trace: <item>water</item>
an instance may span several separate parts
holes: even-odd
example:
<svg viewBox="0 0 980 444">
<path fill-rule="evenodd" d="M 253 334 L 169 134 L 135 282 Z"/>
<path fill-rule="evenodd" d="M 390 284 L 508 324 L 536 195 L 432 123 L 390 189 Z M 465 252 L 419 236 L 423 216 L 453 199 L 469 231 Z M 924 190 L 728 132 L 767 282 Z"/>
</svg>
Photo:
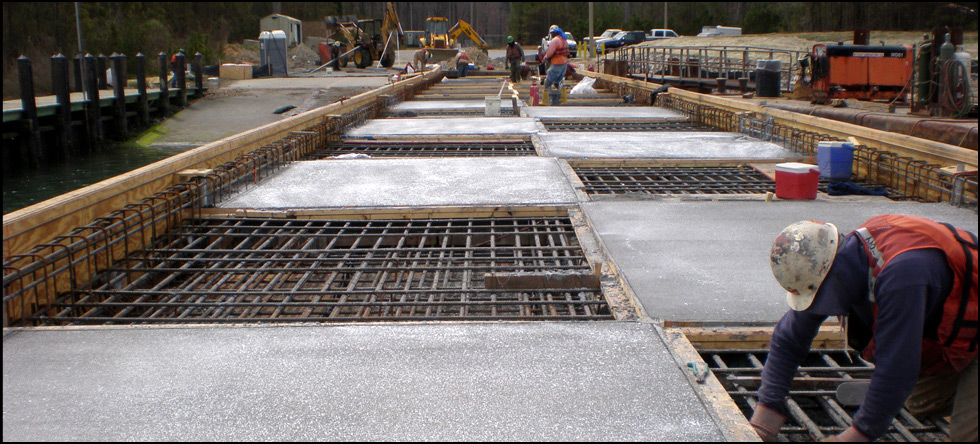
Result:
<svg viewBox="0 0 980 444">
<path fill-rule="evenodd" d="M 5 214 L 133 170 L 184 151 L 180 149 L 142 146 L 132 143 L 111 145 L 99 152 L 73 158 L 68 162 L 62 164 L 42 167 L 38 170 L 14 171 L 3 175 L 3 213 Z"/>
</svg>

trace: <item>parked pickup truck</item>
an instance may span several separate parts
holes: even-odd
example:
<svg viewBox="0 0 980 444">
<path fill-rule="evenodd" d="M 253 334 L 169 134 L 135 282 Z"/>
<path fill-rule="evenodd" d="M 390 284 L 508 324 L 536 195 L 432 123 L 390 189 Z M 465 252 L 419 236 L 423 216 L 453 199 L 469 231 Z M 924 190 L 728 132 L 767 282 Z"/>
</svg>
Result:
<svg viewBox="0 0 980 444">
<path fill-rule="evenodd" d="M 647 41 L 659 40 L 679 37 L 673 30 L 669 29 L 651 29 L 649 34 L 645 37 Z"/>
<path fill-rule="evenodd" d="M 606 50 L 618 48 L 643 42 L 646 40 L 646 33 L 643 31 L 621 31 L 611 38 L 607 39 L 601 39 L 596 42 L 599 46 L 605 45 Z"/>
</svg>

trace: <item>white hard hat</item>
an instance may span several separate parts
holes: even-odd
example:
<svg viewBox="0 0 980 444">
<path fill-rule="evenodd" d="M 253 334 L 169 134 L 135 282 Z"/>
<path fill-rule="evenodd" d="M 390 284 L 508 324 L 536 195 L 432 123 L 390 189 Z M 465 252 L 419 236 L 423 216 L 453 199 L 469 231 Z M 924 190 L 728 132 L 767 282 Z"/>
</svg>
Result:
<svg viewBox="0 0 980 444">
<path fill-rule="evenodd" d="M 552 33 L 559 29 L 557 25 L 551 25 L 549 29 L 549 33 Z"/>
<path fill-rule="evenodd" d="M 832 266 L 841 242 L 841 236 L 837 227 L 833 224 L 810 221 L 801 221 L 788 226 L 778 235 L 773 244 L 770 255 L 770 263 L 774 277 L 787 292 L 787 302 L 790 308 L 797 311 L 805 310 L 810 307 L 817 292 Z"/>
</svg>

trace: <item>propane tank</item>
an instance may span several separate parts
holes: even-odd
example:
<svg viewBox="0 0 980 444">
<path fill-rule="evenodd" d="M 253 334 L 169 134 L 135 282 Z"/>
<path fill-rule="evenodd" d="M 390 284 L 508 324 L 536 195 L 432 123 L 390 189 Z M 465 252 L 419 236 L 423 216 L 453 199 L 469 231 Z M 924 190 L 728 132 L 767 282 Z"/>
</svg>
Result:
<svg viewBox="0 0 980 444">
<path fill-rule="evenodd" d="M 918 57 L 916 63 L 917 68 L 916 99 L 919 103 L 931 102 L 930 92 L 931 76 L 931 62 L 932 44 L 927 40 L 919 46 L 918 53 Z"/>
<path fill-rule="evenodd" d="M 539 92 L 538 83 L 535 77 L 533 81 L 530 88 L 530 95 L 532 99 L 532 106 L 539 106 Z"/>
<path fill-rule="evenodd" d="M 940 50 L 939 61 L 942 62 L 952 59 L 955 52 L 955 48 L 951 41 L 951 36 L 948 32 L 945 36 L 945 42 L 941 45 Z"/>
</svg>

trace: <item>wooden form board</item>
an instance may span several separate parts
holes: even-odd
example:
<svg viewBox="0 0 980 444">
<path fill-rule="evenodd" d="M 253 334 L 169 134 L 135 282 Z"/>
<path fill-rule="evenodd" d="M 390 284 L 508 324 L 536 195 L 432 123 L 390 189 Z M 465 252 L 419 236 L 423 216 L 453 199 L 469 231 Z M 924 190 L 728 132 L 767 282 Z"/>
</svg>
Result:
<svg viewBox="0 0 980 444">
<path fill-rule="evenodd" d="M 413 78 L 385 86 L 324 107 L 319 108 L 213 142 L 130 172 L 4 215 L 3 222 L 3 256 L 5 261 L 13 255 L 25 253 L 34 247 L 89 223 L 114 211 L 163 191 L 175 184 L 177 173 L 189 169 L 212 168 L 231 161 L 244 154 L 278 140 L 289 131 L 301 131 L 325 121 L 329 116 L 342 114 L 369 105 L 382 96 L 396 94 L 442 76 L 441 71 L 436 70 Z"/>
<path fill-rule="evenodd" d="M 692 371 L 686 371 L 689 381 L 708 411 L 715 419 L 726 441 L 733 442 L 761 442 L 760 438 L 734 401 L 721 383 L 713 373 L 709 372 L 703 383 L 697 383 Z M 692 344 L 681 330 L 676 328 L 665 328 L 660 331 L 671 354 L 678 366 L 685 369 L 688 363 L 695 363 L 706 364 Z"/>
<path fill-rule="evenodd" d="M 684 334 L 689 342 L 697 349 L 767 349 L 773 332 L 773 326 L 746 326 L 742 327 L 734 326 L 701 326 L 694 323 L 676 323 L 669 326 L 676 329 Z M 826 323 L 820 327 L 817 335 L 812 344 L 811 349 L 844 349 L 843 333 L 839 325 L 831 323 Z"/>
<path fill-rule="evenodd" d="M 853 137 L 866 146 L 942 166 L 964 164 L 976 168 L 978 164 L 978 152 L 947 144 L 836 121 L 772 108 L 731 98 L 698 93 L 672 87 L 667 93 L 691 102 L 724 109 L 735 112 L 751 112 L 773 117 L 775 123 L 828 135 L 845 140 L 849 137 Z M 616 85 L 640 89 L 651 92 L 663 85 L 593 72 L 582 72 L 587 76 Z"/>
</svg>

